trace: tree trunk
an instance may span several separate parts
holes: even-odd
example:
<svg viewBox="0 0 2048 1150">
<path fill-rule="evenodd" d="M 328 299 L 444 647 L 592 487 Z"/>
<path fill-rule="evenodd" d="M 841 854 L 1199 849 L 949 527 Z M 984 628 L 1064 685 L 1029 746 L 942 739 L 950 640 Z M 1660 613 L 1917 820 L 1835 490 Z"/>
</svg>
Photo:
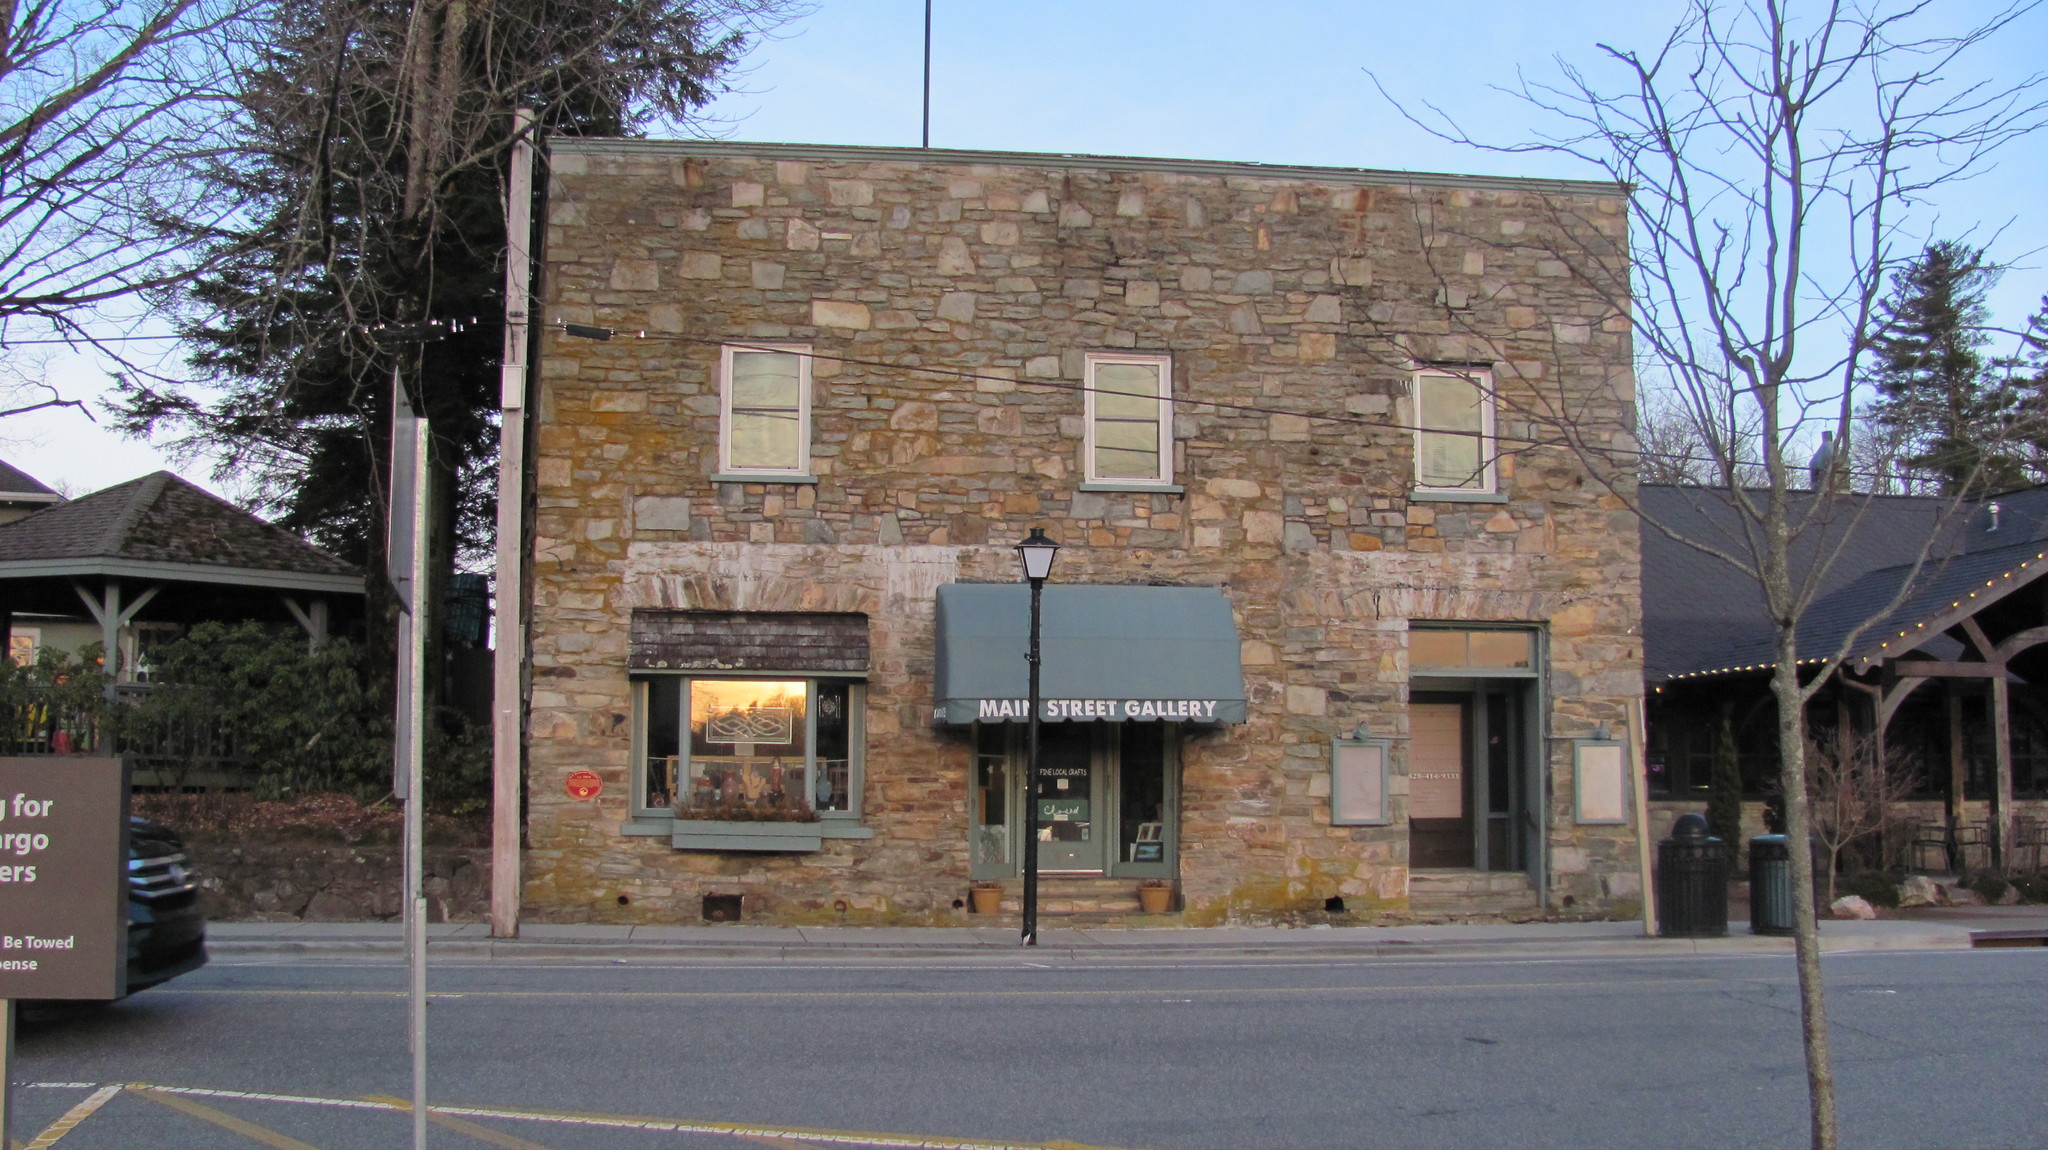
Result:
<svg viewBox="0 0 2048 1150">
<path fill-rule="evenodd" d="M 1777 707 L 1785 819 L 1790 858 L 1795 950 L 1800 998 L 1800 1013 L 1808 1079 L 1812 1150 L 1833 1150 L 1837 1147 L 1834 1085 L 1829 1048 L 1815 901 L 1811 824 L 1806 782 L 1804 696 L 1799 680 L 1793 626 L 1780 623 L 1777 641 L 1777 664 L 1771 681 Z"/>
</svg>

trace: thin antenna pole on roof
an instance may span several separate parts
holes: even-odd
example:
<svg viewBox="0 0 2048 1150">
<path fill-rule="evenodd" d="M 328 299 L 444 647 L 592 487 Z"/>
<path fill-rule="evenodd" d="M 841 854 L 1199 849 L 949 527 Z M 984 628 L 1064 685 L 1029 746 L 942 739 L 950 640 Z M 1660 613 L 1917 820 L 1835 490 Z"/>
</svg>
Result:
<svg viewBox="0 0 2048 1150">
<path fill-rule="evenodd" d="M 931 62 L 932 30 L 932 0 L 925 0 L 924 23 L 924 63 L 923 88 L 922 148 L 930 148 Z"/>
</svg>

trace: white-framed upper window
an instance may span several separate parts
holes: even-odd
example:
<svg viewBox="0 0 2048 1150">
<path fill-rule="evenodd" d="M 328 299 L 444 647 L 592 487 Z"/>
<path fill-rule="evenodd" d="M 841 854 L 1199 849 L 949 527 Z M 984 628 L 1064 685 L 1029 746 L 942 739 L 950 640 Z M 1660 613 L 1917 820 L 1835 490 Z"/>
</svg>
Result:
<svg viewBox="0 0 2048 1150">
<path fill-rule="evenodd" d="M 721 349 L 720 471 L 725 473 L 763 476 L 805 476 L 809 473 L 811 363 L 808 346 L 727 346 Z"/>
<path fill-rule="evenodd" d="M 1170 485 L 1173 481 L 1173 454 L 1170 356 L 1091 354 L 1086 359 L 1086 422 L 1084 447 L 1086 482 L 1143 485 Z"/>
<path fill-rule="evenodd" d="M 1491 373 L 1483 370 L 1434 370 L 1418 371 L 1413 389 L 1416 424 L 1416 488 L 1425 492 L 1468 493 L 1494 493 L 1496 489 L 1493 383 Z"/>
</svg>

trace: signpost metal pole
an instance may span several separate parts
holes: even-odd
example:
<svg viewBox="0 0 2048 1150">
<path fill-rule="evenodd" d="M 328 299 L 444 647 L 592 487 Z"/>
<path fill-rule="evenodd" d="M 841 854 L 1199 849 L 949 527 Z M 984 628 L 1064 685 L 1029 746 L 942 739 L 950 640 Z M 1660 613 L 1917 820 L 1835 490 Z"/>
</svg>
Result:
<svg viewBox="0 0 2048 1150">
<path fill-rule="evenodd" d="M 408 968 L 408 1033 L 411 1058 L 413 1146 L 418 1150 L 426 1147 L 426 1023 L 425 966 L 426 904 L 423 895 L 423 769 L 426 606 L 427 517 L 429 430 L 427 420 L 415 416 L 394 368 L 388 561 L 401 609 L 398 634 L 400 659 L 395 750 L 395 788 L 404 803 L 404 860 L 402 901 Z"/>
<path fill-rule="evenodd" d="M 14 1000 L 10 998 L 0 998 L 0 1148 L 13 1146 L 9 1136 L 11 1109 L 11 1083 L 13 1068 L 13 1053 L 16 1009 Z"/>
</svg>

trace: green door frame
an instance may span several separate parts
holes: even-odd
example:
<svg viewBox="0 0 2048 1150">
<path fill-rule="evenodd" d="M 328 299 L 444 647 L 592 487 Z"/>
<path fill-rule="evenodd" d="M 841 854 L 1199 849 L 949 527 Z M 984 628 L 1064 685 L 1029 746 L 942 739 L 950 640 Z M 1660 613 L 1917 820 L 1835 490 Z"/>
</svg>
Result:
<svg viewBox="0 0 2048 1150">
<path fill-rule="evenodd" d="M 1082 723 L 1092 731 L 1090 807 L 1094 829 L 1092 842 L 1099 854 L 1100 869 L 1056 871 L 1041 862 L 1040 874 L 1100 875 L 1115 878 L 1174 878 L 1177 872 L 1180 793 L 1180 724 L 1165 724 L 1161 842 L 1161 857 L 1155 861 L 1135 861 L 1122 835 L 1121 784 L 1121 737 L 1129 723 Z M 978 756 L 989 726 L 1001 728 L 1007 763 L 1005 826 L 1007 858 L 999 865 L 988 862 L 983 851 L 970 850 L 971 878 L 1000 879 L 1021 875 L 1021 815 L 1025 798 L 1024 727 L 1023 723 L 979 724 L 972 743 Z M 970 809 L 969 836 L 980 837 L 979 810 Z M 1041 725 L 1041 740 L 1045 732 L 1055 724 Z"/>
</svg>

